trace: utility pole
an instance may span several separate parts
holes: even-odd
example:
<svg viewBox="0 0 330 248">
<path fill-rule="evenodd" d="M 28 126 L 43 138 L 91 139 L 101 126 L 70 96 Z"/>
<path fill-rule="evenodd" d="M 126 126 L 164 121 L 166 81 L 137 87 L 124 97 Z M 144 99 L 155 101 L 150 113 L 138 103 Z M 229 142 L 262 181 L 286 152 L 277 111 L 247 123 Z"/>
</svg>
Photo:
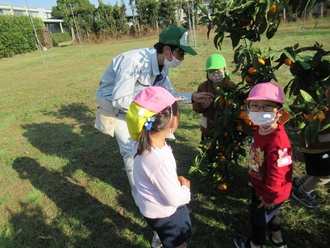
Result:
<svg viewBox="0 0 330 248">
<path fill-rule="evenodd" d="M 42 58 L 44 65 L 45 63 L 44 57 L 42 51 L 42 46 L 38 38 L 37 34 L 33 20 L 33 19 L 30 13 L 29 7 L 27 1 L 28 0 L 25 0 L 29 15 L 32 25 L 34 32 L 35 37 L 37 41 L 37 43 L 38 51 L 39 51 Z"/>
<path fill-rule="evenodd" d="M 79 32 L 76 21 L 73 11 L 72 5 L 70 4 L 71 11 L 73 18 L 74 23 L 76 30 L 80 46 L 81 50 L 82 54 L 83 52 L 82 43 L 80 37 Z"/>
</svg>

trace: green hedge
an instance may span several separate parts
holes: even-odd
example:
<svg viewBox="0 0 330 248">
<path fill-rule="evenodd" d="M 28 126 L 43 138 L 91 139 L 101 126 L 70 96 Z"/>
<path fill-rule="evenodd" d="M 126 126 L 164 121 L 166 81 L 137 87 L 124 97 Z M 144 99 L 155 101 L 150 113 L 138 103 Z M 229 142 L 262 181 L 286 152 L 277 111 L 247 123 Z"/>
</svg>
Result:
<svg viewBox="0 0 330 248">
<path fill-rule="evenodd" d="M 1 32 L 0 39 L 0 59 L 4 57 L 10 57 L 16 54 L 20 54 L 29 52 L 37 50 L 37 42 L 34 33 L 33 27 L 29 16 L 2 15 L 0 15 L 0 28 Z M 36 29 L 44 28 L 44 24 L 40 18 L 33 17 L 33 22 Z"/>
<path fill-rule="evenodd" d="M 53 40 L 54 42 L 54 40 L 58 43 L 64 42 L 71 41 L 71 37 L 69 33 L 52 33 L 51 36 Z"/>
</svg>

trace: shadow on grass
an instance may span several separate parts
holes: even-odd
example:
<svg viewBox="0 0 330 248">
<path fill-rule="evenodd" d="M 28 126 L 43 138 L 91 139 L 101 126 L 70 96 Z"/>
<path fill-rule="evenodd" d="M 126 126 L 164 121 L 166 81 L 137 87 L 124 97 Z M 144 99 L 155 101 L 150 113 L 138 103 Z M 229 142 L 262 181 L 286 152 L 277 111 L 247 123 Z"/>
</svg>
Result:
<svg viewBox="0 0 330 248">
<path fill-rule="evenodd" d="M 89 194 L 84 187 L 75 184 L 61 173 L 45 168 L 36 161 L 28 157 L 21 157 L 14 160 L 13 168 L 18 172 L 21 179 L 30 181 L 33 186 L 43 193 L 28 203 L 21 203 L 23 207 L 23 212 L 12 214 L 11 222 L 15 231 L 19 233 L 16 237 L 14 243 L 19 247 L 98 247 L 108 247 L 107 244 L 116 243 L 129 246 L 130 242 L 121 238 L 118 232 L 123 228 L 132 226 L 131 220 L 123 216 L 119 216 L 118 212 L 102 203 Z M 38 202 L 43 200 L 38 198 L 44 195 L 49 198 L 56 205 L 59 210 L 54 219 L 50 220 L 46 216 L 47 209 L 41 208 Z M 112 222 L 113 217 L 121 221 Z M 68 224 L 68 233 L 64 232 Z M 69 229 L 77 231 L 71 234 Z"/>
<path fill-rule="evenodd" d="M 47 210 L 41 208 L 47 207 L 36 201 L 25 203 L 21 202 L 23 209 L 29 209 L 20 213 L 12 213 L 11 222 L 15 233 L 21 230 L 28 230 L 25 237 L 22 232 L 13 241 L 17 247 L 127 247 L 146 247 L 144 235 L 151 237 L 151 230 L 145 227 L 142 217 L 131 198 L 129 186 L 121 158 L 119 154 L 116 141 L 108 136 L 102 134 L 93 127 L 94 119 L 91 115 L 91 111 L 85 106 L 80 104 L 72 104 L 61 108 L 57 113 L 44 113 L 61 118 L 71 118 L 71 122 L 65 119 L 65 123 L 34 123 L 22 126 L 26 131 L 24 135 L 32 145 L 46 155 L 42 163 L 32 158 L 26 157 L 17 158 L 13 163 L 13 167 L 18 173 L 21 179 L 27 180 L 47 198 L 56 205 L 51 213 L 56 217 L 50 220 L 45 214 L 33 214 Z M 44 246 L 44 242 L 50 242 L 50 246 Z M 41 228 L 39 233 L 38 226 L 44 226 L 48 228 Z M 10 244 L 10 239 L 5 241 Z"/>
</svg>

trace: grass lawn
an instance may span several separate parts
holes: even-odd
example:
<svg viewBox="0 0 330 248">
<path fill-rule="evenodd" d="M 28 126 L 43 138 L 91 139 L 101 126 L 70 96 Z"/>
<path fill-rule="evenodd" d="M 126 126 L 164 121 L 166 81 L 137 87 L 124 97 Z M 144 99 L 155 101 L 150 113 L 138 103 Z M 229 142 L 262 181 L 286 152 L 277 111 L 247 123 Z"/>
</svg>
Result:
<svg viewBox="0 0 330 248">
<path fill-rule="evenodd" d="M 133 202 L 122 160 L 115 139 L 98 132 L 93 126 L 97 104 L 95 96 L 99 80 L 114 56 L 129 49 L 151 46 L 158 41 L 158 36 L 149 36 L 144 38 L 115 40 L 100 44 L 84 44 L 81 50 L 79 44 L 54 48 L 42 54 L 35 52 L 0 60 L 1 83 L 0 92 L 0 130 L 1 134 L 0 151 L 0 247 L 8 248 L 27 247 L 39 248 L 80 247 L 89 248 L 100 247 L 149 247 L 152 233 Z M 178 172 L 191 180 L 192 202 L 188 205 L 196 235 L 188 242 L 188 247 L 203 248 L 233 247 L 232 238 L 236 232 L 248 235 L 250 227 L 248 213 L 250 190 L 244 161 L 238 166 L 231 166 L 224 179 L 228 186 L 228 190 L 220 191 L 213 188 L 211 180 L 196 173 L 189 175 L 188 171 L 197 153 L 195 149 L 199 142 L 200 134 L 199 128 L 200 116 L 193 112 L 190 105 L 182 106 L 181 123 L 174 142 L 170 142 L 178 164 Z M 318 200 L 322 203 L 322 207 L 316 210 L 308 210 L 293 200 L 286 201 L 282 208 L 283 232 L 289 247 L 328 247 L 329 242 L 330 219 L 328 185 L 317 191 Z M 270 46 L 280 54 L 283 48 L 298 43 L 302 46 L 310 46 L 317 42 L 324 45 L 325 50 L 330 50 L 330 19 L 321 19 L 314 29 L 314 21 L 290 24 L 282 23 L 274 39 L 268 40 L 263 36 L 259 46 L 264 47 Z M 199 83 L 205 80 L 204 68 L 206 59 L 211 53 L 219 52 L 213 47 L 213 33 L 210 39 L 206 39 L 206 30 L 201 28 L 196 31 L 196 45 L 191 34 L 191 44 L 196 46 L 197 56 L 187 56 L 181 66 L 171 70 L 170 77 L 177 92 L 191 92 L 196 90 Z M 294 174 L 299 175 L 304 172 L 304 168 L 296 132 L 288 127 L 294 150 L 295 167 Z M 222 53 L 227 60 L 229 70 L 233 71 L 231 42 L 227 39 L 224 43 Z M 290 72 L 284 66 L 276 75 L 282 87 L 290 80 Z M 232 75 L 233 81 L 239 82 L 240 75 Z"/>
</svg>

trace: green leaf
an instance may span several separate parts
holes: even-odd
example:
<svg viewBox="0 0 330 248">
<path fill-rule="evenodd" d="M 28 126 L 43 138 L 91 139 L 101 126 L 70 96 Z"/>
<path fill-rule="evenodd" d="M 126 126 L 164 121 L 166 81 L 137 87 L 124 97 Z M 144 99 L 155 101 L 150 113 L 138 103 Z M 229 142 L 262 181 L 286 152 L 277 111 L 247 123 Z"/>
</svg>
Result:
<svg viewBox="0 0 330 248">
<path fill-rule="evenodd" d="M 231 32 L 230 36 L 232 41 L 232 45 L 233 49 L 238 45 L 241 38 L 241 35 L 239 33 L 235 32 Z"/>
<path fill-rule="evenodd" d="M 306 146 L 308 146 L 314 142 L 316 137 L 317 137 L 320 127 L 320 122 L 317 118 L 316 120 L 312 122 L 308 125 L 306 127 L 305 132 L 305 136 Z"/>
<path fill-rule="evenodd" d="M 271 23 L 271 25 L 270 23 L 266 32 L 266 37 L 269 39 L 271 39 L 275 34 L 277 30 L 277 26 L 276 23 Z"/>
<path fill-rule="evenodd" d="M 216 48 L 221 50 L 221 45 L 223 41 L 224 37 L 224 33 L 222 31 L 221 33 L 217 33 L 214 38 L 214 44 Z"/>
<path fill-rule="evenodd" d="M 203 12 L 204 15 L 209 15 L 209 13 L 205 6 L 201 4 L 198 4 L 199 9 Z"/>
<path fill-rule="evenodd" d="M 262 16 L 260 21 L 259 32 L 260 34 L 264 33 L 267 28 L 267 21 L 265 17 L 263 16 Z"/>
<path fill-rule="evenodd" d="M 188 172 L 188 174 L 191 174 L 197 171 L 198 169 L 198 167 L 192 166 L 191 166 Z"/>
<path fill-rule="evenodd" d="M 320 130 L 320 132 L 326 130 L 328 128 L 330 128 L 330 122 L 327 124 L 326 124 L 320 128 L 319 132 Z"/>
<path fill-rule="evenodd" d="M 304 90 L 300 90 L 300 93 L 303 98 L 306 102 L 311 103 L 317 104 L 315 100 L 305 91 Z"/>
</svg>

